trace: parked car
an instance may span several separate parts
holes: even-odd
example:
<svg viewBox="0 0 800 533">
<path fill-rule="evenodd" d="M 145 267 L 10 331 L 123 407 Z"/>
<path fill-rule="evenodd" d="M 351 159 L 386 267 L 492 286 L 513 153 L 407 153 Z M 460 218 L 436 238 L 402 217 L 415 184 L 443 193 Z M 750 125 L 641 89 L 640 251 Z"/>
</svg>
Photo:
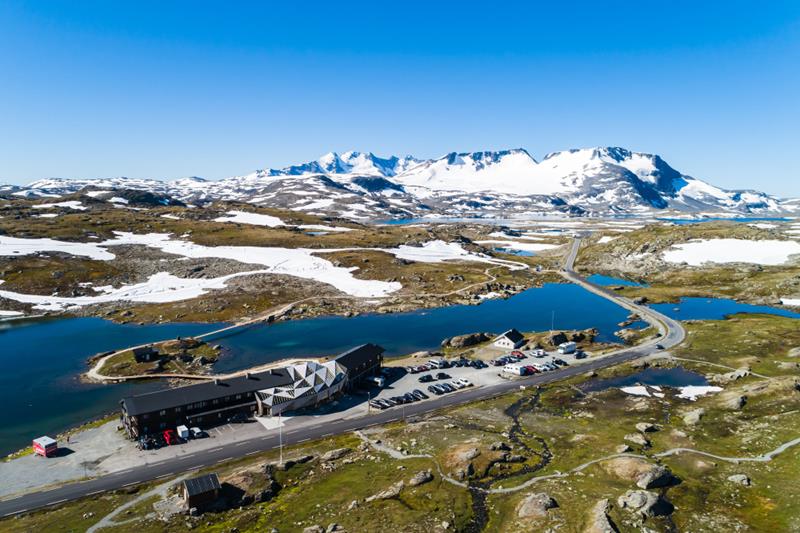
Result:
<svg viewBox="0 0 800 533">
<path fill-rule="evenodd" d="M 435 379 L 431 374 L 426 374 L 418 378 L 419 383 L 428 383 L 436 380 Z"/>
<path fill-rule="evenodd" d="M 530 375 L 537 373 L 539 373 L 539 371 L 535 366 L 531 365 L 527 365 L 525 368 L 527 374 Z"/>
<path fill-rule="evenodd" d="M 163 431 L 163 438 L 167 445 L 172 445 L 179 444 L 180 440 L 175 430 L 168 429 Z"/>
<path fill-rule="evenodd" d="M 442 394 L 442 392 L 438 387 L 437 385 L 432 385 L 428 386 L 429 393 L 430 392 L 438 396 Z"/>
<path fill-rule="evenodd" d="M 663 345 L 659 343 L 660 344 L 656 344 L 656 348 L 660 350 L 664 350 L 665 349 Z"/>
<path fill-rule="evenodd" d="M 467 387 L 469 387 L 473 385 L 471 381 L 465 378 L 461 378 L 459 381 Z"/>
<path fill-rule="evenodd" d="M 436 378 L 440 380 L 446 379 L 450 379 L 451 376 L 446 373 L 442 372 L 440 372 L 436 374 Z"/>
<path fill-rule="evenodd" d="M 454 386 L 449 383 L 443 383 L 439 386 L 442 387 L 445 391 L 446 392 L 452 392 L 456 390 Z"/>
<path fill-rule="evenodd" d="M 385 378 L 381 376 L 372 376 L 370 379 L 371 382 L 381 388 L 385 386 Z"/>
<path fill-rule="evenodd" d="M 386 408 L 383 403 L 376 400 L 373 400 L 369 402 L 370 407 L 382 410 Z"/>
<path fill-rule="evenodd" d="M 200 428 L 198 427 L 191 427 L 190 429 L 190 433 L 191 437 L 195 439 L 204 438 L 208 437 L 208 434 Z"/>
<path fill-rule="evenodd" d="M 414 389 L 412 392 L 412 394 L 416 395 L 420 399 L 428 399 L 429 397 L 422 391 L 418 389 Z"/>
<path fill-rule="evenodd" d="M 563 366 L 568 366 L 568 363 L 564 360 L 560 358 L 556 358 L 552 360 L 556 365 Z"/>
</svg>

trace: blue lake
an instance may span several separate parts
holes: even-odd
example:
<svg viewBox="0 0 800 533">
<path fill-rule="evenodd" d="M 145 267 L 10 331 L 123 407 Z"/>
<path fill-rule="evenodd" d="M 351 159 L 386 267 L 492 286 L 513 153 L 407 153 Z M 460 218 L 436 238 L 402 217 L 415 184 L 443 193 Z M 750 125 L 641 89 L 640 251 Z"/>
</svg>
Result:
<svg viewBox="0 0 800 533">
<path fill-rule="evenodd" d="M 288 357 L 336 354 L 358 344 L 373 342 L 385 347 L 389 356 L 436 348 L 445 337 L 478 331 L 499 332 L 514 327 L 524 331 L 549 330 L 553 319 L 556 327 L 563 329 L 599 328 L 601 340 L 616 341 L 613 333 L 627 316 L 627 311 L 572 284 L 547 284 L 541 288 L 529 290 L 508 299 L 489 300 L 477 306 L 463 305 L 395 314 L 368 314 L 350 318 L 326 317 L 284 322 L 245 329 L 234 335 L 211 341 L 223 345 L 225 351 L 214 369 L 220 372 L 240 369 Z M 217 325 L 199 324 L 176 324 L 147 326 L 121 325 L 94 318 L 0 322 L 1 360 L 4 370 L 0 377 L 0 399 L 5 407 L 0 413 L 0 452 L 8 452 L 28 444 L 31 439 L 47 433 L 54 433 L 116 409 L 120 397 L 164 386 L 157 383 L 90 385 L 80 383 L 76 377 L 87 369 L 86 359 L 95 353 L 179 336 L 189 336 L 216 329 Z"/>
<path fill-rule="evenodd" d="M 525 331 L 545 331 L 550 329 L 552 320 L 557 329 L 579 329 L 597 327 L 602 341 L 619 341 L 613 334 L 627 317 L 627 310 L 571 284 L 547 284 L 540 288 L 531 289 L 505 300 L 489 300 L 477 306 L 462 305 L 394 314 L 368 314 L 350 318 L 326 317 L 284 322 L 245 329 L 234 335 L 211 341 L 223 345 L 225 351 L 214 369 L 220 372 L 240 369 L 284 358 L 335 354 L 362 343 L 373 342 L 386 348 L 388 357 L 434 348 L 446 337 L 480 331 L 499 332 L 512 327 Z M 0 453 L 7 453 L 30 443 L 31 439 L 47 433 L 54 433 L 116 409 L 122 397 L 163 387 L 161 383 L 94 385 L 80 383 L 76 377 L 87 369 L 86 359 L 94 353 L 181 336 L 191 336 L 218 328 L 216 324 L 122 325 L 95 318 L 75 318 L 0 322 L 0 361 L 4 365 L 0 380 L 0 400 L 5 406 L 0 412 Z M 800 318 L 800 314 L 763 306 L 753 306 L 732 301 L 691 298 L 676 304 L 656 304 L 654 308 L 678 319 L 717 319 L 736 312 L 771 313 Z"/>
<path fill-rule="evenodd" d="M 671 387 L 700 386 L 707 385 L 708 381 L 703 375 L 689 371 L 681 367 L 673 368 L 649 368 L 632 374 L 604 379 L 595 379 L 579 387 L 585 392 L 592 392 L 605 390 L 611 388 L 616 388 L 632 386 L 639 384 Z"/>
<path fill-rule="evenodd" d="M 711 320 L 722 319 L 730 315 L 738 313 L 764 313 L 800 319 L 800 313 L 772 307 L 747 304 L 728 299 L 696 298 L 682 298 L 679 303 L 673 303 L 651 304 L 650 307 L 672 318 L 680 320 Z"/>
<path fill-rule="evenodd" d="M 493 251 L 501 253 L 505 253 L 523 257 L 531 257 L 535 255 L 535 253 L 530 251 L 525 250 L 521 250 L 510 248 L 493 248 Z"/>
<path fill-rule="evenodd" d="M 726 221 L 746 223 L 763 221 L 774 222 L 782 222 L 792 220 L 788 218 L 772 217 L 749 217 L 735 218 L 713 217 L 708 218 L 690 219 L 668 218 L 656 218 L 660 221 L 670 222 L 679 225 L 697 224 L 698 223 L 721 221 Z"/>
<path fill-rule="evenodd" d="M 0 360 L 3 370 L 0 374 L 0 402 L 4 407 L 0 412 L 0 453 L 7 453 L 30 443 L 31 439 L 47 433 L 60 431 L 113 410 L 121 397 L 134 391 L 146 392 L 162 385 L 156 383 L 129 385 L 89 385 L 79 382 L 77 376 L 87 370 L 86 359 L 95 353 L 153 341 L 198 334 L 209 330 L 209 324 L 178 324 L 141 326 L 117 324 L 97 318 L 75 318 L 71 319 L 41 319 L 24 321 L 20 320 L 0 322 Z"/>
<path fill-rule="evenodd" d="M 595 284 L 603 286 L 628 286 L 643 287 L 648 285 L 640 283 L 619 278 L 598 274 L 593 274 L 586 279 Z"/>
</svg>

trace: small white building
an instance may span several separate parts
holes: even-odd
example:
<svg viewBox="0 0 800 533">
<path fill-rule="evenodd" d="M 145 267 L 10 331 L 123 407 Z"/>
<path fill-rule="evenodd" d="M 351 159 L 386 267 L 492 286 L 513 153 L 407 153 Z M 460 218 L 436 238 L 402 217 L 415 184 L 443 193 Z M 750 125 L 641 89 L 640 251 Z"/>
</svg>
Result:
<svg viewBox="0 0 800 533">
<path fill-rule="evenodd" d="M 577 348 L 576 342 L 566 342 L 559 345 L 558 350 L 559 354 L 570 354 L 575 352 Z"/>
<path fill-rule="evenodd" d="M 493 345 L 500 348 L 507 349 L 515 349 L 525 345 L 525 340 L 522 334 L 516 329 L 512 328 L 499 336 L 494 340 Z"/>
<path fill-rule="evenodd" d="M 516 376 L 521 376 L 525 374 L 525 370 L 523 366 L 518 364 L 509 364 L 504 366 L 503 372 L 509 374 Z"/>
</svg>

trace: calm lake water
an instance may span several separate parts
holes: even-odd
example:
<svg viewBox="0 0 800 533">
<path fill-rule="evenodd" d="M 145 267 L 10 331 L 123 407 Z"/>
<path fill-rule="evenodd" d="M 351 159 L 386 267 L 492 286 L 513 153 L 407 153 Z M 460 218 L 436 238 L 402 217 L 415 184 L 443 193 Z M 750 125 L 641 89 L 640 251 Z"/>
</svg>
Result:
<svg viewBox="0 0 800 533">
<path fill-rule="evenodd" d="M 679 225 L 695 224 L 699 223 L 721 221 L 739 222 L 744 223 L 765 221 L 770 222 L 783 222 L 792 220 L 788 218 L 772 217 L 746 217 L 738 218 L 711 217 L 707 218 L 691 219 L 667 218 L 656 218 L 660 221 L 670 222 Z"/>
<path fill-rule="evenodd" d="M 75 318 L 71 319 L 44 319 L 0 322 L 0 360 L 3 370 L 0 374 L 0 402 L 4 406 L 0 413 L 0 453 L 8 453 L 28 444 L 31 439 L 47 433 L 54 433 L 114 410 L 120 398 L 133 392 L 146 392 L 162 385 L 156 383 L 129 385 L 89 385 L 78 382 L 77 376 L 87 369 L 86 359 L 95 353 L 153 341 L 193 335 L 209 330 L 209 324 L 179 324 L 142 326 L 122 325 L 96 318 Z"/>
<path fill-rule="evenodd" d="M 214 368 L 221 373 L 289 357 L 336 354 L 356 345 L 371 342 L 382 345 L 390 356 L 436 348 L 445 337 L 479 331 L 499 332 L 512 327 L 527 331 L 549 329 L 554 315 L 555 326 L 564 329 L 599 328 L 602 340 L 615 340 L 613 333 L 628 314 L 621 308 L 572 284 L 548 284 L 543 287 L 526 291 L 506 300 L 489 300 L 478 306 L 457 306 L 395 314 L 369 314 L 350 318 L 326 317 L 284 322 L 246 329 L 234 335 L 212 341 L 224 345 L 224 355 Z M 162 386 L 156 383 L 90 385 L 79 383 L 77 376 L 86 370 L 86 357 L 103 351 L 181 336 L 190 336 L 214 329 L 220 325 L 196 324 L 176 324 L 147 326 L 121 325 L 95 318 L 0 322 L 0 357 L 4 371 L 0 376 L 0 399 L 6 408 L 0 411 L 0 452 L 9 452 L 28 444 L 32 438 L 62 430 L 117 408 L 119 400 L 126 395 L 143 392 Z"/>
<path fill-rule="evenodd" d="M 773 307 L 747 304 L 728 299 L 692 298 L 684 298 L 678 303 L 651 304 L 650 307 L 672 318 L 679 320 L 709 320 L 722 319 L 730 315 L 738 313 L 760 313 L 771 314 L 800 319 L 800 313 Z"/>
<path fill-rule="evenodd" d="M 708 385 L 706 378 L 701 374 L 689 371 L 681 367 L 673 368 L 649 368 L 629 375 L 604 379 L 592 380 L 580 387 L 584 392 L 594 392 L 614 388 L 633 386 L 638 384 L 673 387 L 698 386 Z"/>
<path fill-rule="evenodd" d="M 648 285 L 632 281 L 600 274 L 593 274 L 587 278 L 587 280 L 598 285 L 605 286 L 628 286 L 643 287 Z"/>
<path fill-rule="evenodd" d="M 627 311 L 573 284 L 547 284 L 540 288 L 529 290 L 505 300 L 489 300 L 477 306 L 457 306 L 395 314 L 368 314 L 350 318 L 328 317 L 283 322 L 246 329 L 234 335 L 212 341 L 224 345 L 223 355 L 215 368 L 221 372 L 240 369 L 284 358 L 335 354 L 362 343 L 371 342 L 382 345 L 390 356 L 436 348 L 445 337 L 480 331 L 499 332 L 512 327 L 525 331 L 545 331 L 550 329 L 552 320 L 557 329 L 598 328 L 602 341 L 618 341 L 612 334 L 627 317 Z M 7 453 L 28 444 L 32 438 L 62 430 L 116 409 L 122 397 L 155 389 L 164 385 L 157 383 L 90 385 L 80 383 L 76 377 L 87 369 L 86 359 L 95 353 L 143 343 L 202 333 L 220 327 L 214 324 L 122 325 L 95 318 L 75 318 L 0 322 L 0 359 L 4 370 L 0 376 L 0 399 L 5 407 L 0 412 L 0 453 Z M 656 309 L 678 319 L 714 319 L 738 312 L 765 312 L 800 318 L 800 314 L 762 306 L 752 306 L 731 301 L 694 298 L 675 304 L 653 305 Z"/>
</svg>

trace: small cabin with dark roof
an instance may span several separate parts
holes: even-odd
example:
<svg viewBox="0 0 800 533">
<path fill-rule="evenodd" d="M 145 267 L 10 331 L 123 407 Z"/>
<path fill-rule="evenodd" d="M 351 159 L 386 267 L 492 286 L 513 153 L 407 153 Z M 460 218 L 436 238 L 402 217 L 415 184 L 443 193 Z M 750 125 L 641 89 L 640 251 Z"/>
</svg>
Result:
<svg viewBox="0 0 800 533">
<path fill-rule="evenodd" d="M 525 344 L 524 336 L 516 329 L 512 328 L 499 336 L 493 342 L 494 346 L 505 349 L 517 349 Z"/>
<path fill-rule="evenodd" d="M 221 487 L 216 473 L 209 474 L 189 479 L 183 481 L 183 497 L 185 502 L 189 508 L 206 508 L 214 504 L 218 498 Z"/>
<path fill-rule="evenodd" d="M 137 347 L 132 349 L 132 351 L 135 361 L 140 363 L 153 361 L 155 359 L 159 356 L 159 351 L 151 345 Z"/>
</svg>

